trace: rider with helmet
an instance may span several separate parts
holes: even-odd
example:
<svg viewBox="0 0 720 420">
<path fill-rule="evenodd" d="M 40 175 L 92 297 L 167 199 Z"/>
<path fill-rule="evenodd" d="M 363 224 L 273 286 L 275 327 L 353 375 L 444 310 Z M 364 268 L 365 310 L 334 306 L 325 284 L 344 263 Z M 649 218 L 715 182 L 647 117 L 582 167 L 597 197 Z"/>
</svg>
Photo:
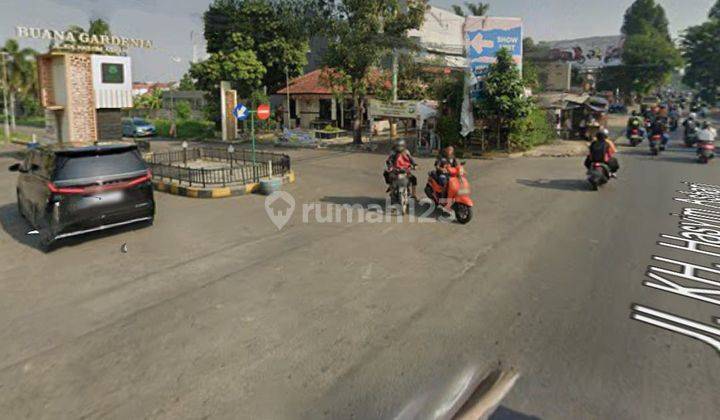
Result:
<svg viewBox="0 0 720 420">
<path fill-rule="evenodd" d="M 388 193 L 397 172 L 406 172 L 410 181 L 412 197 L 417 200 L 416 194 L 417 178 L 410 171 L 417 165 L 407 148 L 405 140 L 402 139 L 397 141 L 393 147 L 392 151 L 385 163 L 385 170 L 383 174 L 386 184 L 388 184 Z"/>
<path fill-rule="evenodd" d="M 611 177 L 615 177 L 616 172 L 619 170 L 619 163 L 615 157 L 617 150 L 615 145 L 609 138 L 609 133 L 607 129 L 601 129 L 596 135 L 595 140 L 589 145 L 589 153 L 584 163 L 585 167 L 589 169 L 593 163 L 602 163 L 607 165 Z"/>
<path fill-rule="evenodd" d="M 640 133 L 644 138 L 645 134 L 645 130 L 643 125 L 643 120 L 637 111 L 633 110 L 631 116 L 628 121 L 626 131 L 626 137 L 629 139 L 631 136 L 631 129 L 638 129 Z"/>
</svg>

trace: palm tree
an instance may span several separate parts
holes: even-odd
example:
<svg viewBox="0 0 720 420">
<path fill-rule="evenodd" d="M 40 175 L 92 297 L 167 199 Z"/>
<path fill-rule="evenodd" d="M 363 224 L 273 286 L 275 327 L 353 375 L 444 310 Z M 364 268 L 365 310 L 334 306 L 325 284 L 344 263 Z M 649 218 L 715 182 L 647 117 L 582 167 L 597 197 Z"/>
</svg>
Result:
<svg viewBox="0 0 720 420">
<path fill-rule="evenodd" d="M 13 131 L 16 127 L 16 110 L 15 108 L 17 97 L 29 95 L 35 93 L 37 88 L 37 80 L 35 76 L 35 56 L 37 52 L 30 48 L 25 48 L 21 49 L 17 41 L 9 38 L 0 50 L 8 55 L 6 57 L 6 62 L 8 77 L 8 87 L 11 124 Z"/>
<path fill-rule="evenodd" d="M 482 16 L 486 15 L 489 9 L 490 5 L 486 3 L 479 2 L 475 4 L 469 2 L 465 2 L 465 6 L 469 11 L 471 16 Z M 464 17 L 467 16 L 461 5 L 452 5 L 451 7 L 456 15 Z"/>
<path fill-rule="evenodd" d="M 105 20 L 101 19 L 96 19 L 94 20 L 90 20 L 88 30 L 88 34 L 93 35 L 111 35 L 109 24 Z"/>
<path fill-rule="evenodd" d="M 465 2 L 466 8 L 470 11 L 473 16 L 485 16 L 489 9 L 490 5 L 486 3 L 479 2 L 475 4 L 469 2 Z"/>
<path fill-rule="evenodd" d="M 458 5 L 453 5 L 451 6 L 454 12 L 457 16 L 465 17 L 465 13 L 462 7 Z"/>
</svg>

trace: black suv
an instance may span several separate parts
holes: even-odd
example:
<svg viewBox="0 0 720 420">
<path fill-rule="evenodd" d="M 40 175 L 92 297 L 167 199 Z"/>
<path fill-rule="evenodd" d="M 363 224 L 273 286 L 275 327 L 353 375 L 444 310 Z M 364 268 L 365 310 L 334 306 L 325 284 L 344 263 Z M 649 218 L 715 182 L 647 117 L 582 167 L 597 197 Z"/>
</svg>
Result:
<svg viewBox="0 0 720 420">
<path fill-rule="evenodd" d="M 135 144 L 121 143 L 67 143 L 65 144 L 44 145 L 28 150 L 24 162 L 12 165 L 9 169 L 20 173 L 17 188 L 17 201 L 19 213 L 39 232 L 41 239 L 40 245 L 46 251 L 55 240 L 101 230 L 141 222 L 152 224 L 155 211 L 151 173 L 141 156 Z"/>
</svg>

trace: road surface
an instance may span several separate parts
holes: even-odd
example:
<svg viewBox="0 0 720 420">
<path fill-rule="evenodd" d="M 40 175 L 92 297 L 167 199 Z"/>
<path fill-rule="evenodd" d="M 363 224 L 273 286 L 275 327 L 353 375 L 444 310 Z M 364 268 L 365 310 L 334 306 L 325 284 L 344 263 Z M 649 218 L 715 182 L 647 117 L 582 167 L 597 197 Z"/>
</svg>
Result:
<svg viewBox="0 0 720 420">
<path fill-rule="evenodd" d="M 211 201 L 157 194 L 159 214 L 154 227 L 75 241 L 47 255 L 40 253 L 14 207 L 14 177 L 0 177 L 0 418 L 151 418 L 155 419 L 202 418 L 388 418 L 415 413 L 423 397 L 432 398 L 471 371 L 485 371 L 499 365 L 517 369 L 522 375 L 495 418 L 716 419 L 720 410 L 720 353 L 704 342 L 630 318 L 633 303 L 711 326 L 720 312 L 715 304 L 643 285 L 648 267 L 672 267 L 652 259 L 653 255 L 710 266 L 717 259 L 656 244 L 661 234 L 678 235 L 680 218 L 673 214 L 693 205 L 672 200 L 689 187 L 683 181 L 720 185 L 720 161 L 704 167 L 693 162 L 693 152 L 677 146 L 655 159 L 648 156 L 645 143 L 636 149 L 622 149 L 620 178 L 598 192 L 588 192 L 579 158 L 533 158 L 472 161 L 468 165 L 476 205 L 474 221 L 464 227 L 453 223 L 319 223 L 311 213 L 304 224 L 301 204 L 382 204 L 381 155 L 322 152 L 295 152 L 298 182 L 286 188 L 297 204 L 289 223 L 280 231 L 265 216 L 263 197 L 253 196 Z M 0 160 L 4 167 L 13 161 L 6 152 Z M 424 159 L 422 174 L 432 164 Z"/>
</svg>

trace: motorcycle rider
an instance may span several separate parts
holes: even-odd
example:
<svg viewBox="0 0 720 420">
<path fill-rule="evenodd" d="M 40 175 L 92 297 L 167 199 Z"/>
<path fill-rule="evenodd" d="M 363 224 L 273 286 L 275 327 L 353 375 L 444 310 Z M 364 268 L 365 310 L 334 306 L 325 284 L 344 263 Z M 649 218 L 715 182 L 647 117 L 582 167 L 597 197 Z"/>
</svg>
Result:
<svg viewBox="0 0 720 420">
<path fill-rule="evenodd" d="M 626 131 L 626 137 L 629 139 L 631 136 L 631 131 L 633 128 L 637 128 L 642 136 L 645 137 L 645 130 L 643 124 L 643 120 L 640 116 L 637 111 L 632 111 L 631 116 L 628 121 Z"/>
<path fill-rule="evenodd" d="M 683 122 L 684 132 L 685 137 L 687 137 L 689 132 L 696 129 L 697 127 L 697 121 L 696 123 L 697 114 L 693 112 L 691 112 L 686 120 Z"/>
<path fill-rule="evenodd" d="M 658 117 L 651 125 L 649 137 L 652 137 L 658 135 L 661 137 L 661 141 L 660 150 L 665 150 L 666 146 L 669 141 L 669 136 L 667 132 L 667 119 Z"/>
<path fill-rule="evenodd" d="M 595 140 L 589 145 L 589 153 L 585 160 L 584 165 L 588 170 L 593 163 L 603 163 L 607 165 L 610 172 L 610 177 L 616 177 L 616 173 L 619 169 L 619 163 L 615 157 L 617 150 L 615 145 L 609 138 L 609 133 L 607 129 L 601 129 L 596 135 Z"/>
<path fill-rule="evenodd" d="M 438 182 L 444 189 L 443 195 L 446 195 L 446 188 L 450 177 L 457 174 L 457 170 L 460 166 L 460 164 L 455 157 L 453 146 L 446 146 L 441 152 L 434 165 L 436 170 L 434 175 Z"/>
<path fill-rule="evenodd" d="M 698 133 L 697 138 L 699 142 L 714 142 L 717 136 L 717 132 L 709 123 L 708 121 L 703 122 L 701 130 Z"/>
<path fill-rule="evenodd" d="M 387 192 L 389 192 L 397 172 L 395 171 L 406 172 L 410 181 L 411 195 L 417 202 L 416 190 L 417 182 L 417 177 L 410 172 L 416 165 L 415 160 L 407 149 L 405 140 L 400 139 L 396 142 L 392 150 L 385 163 L 385 170 L 383 174 L 385 181 L 388 186 Z"/>
</svg>

